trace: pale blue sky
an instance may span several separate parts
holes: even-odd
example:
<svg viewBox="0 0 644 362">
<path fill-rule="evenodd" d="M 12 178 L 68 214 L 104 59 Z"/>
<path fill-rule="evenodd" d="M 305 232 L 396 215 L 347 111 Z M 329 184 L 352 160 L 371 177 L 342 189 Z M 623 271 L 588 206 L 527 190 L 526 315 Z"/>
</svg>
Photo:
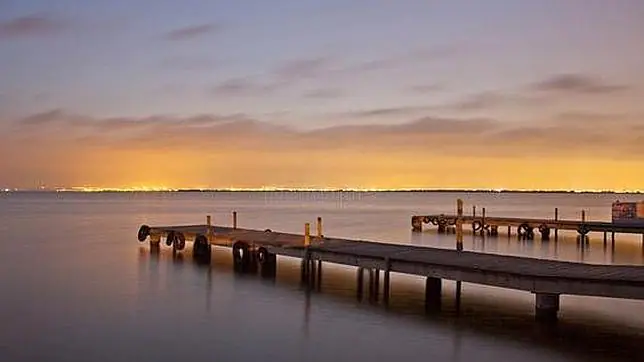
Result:
<svg viewBox="0 0 644 362">
<path fill-rule="evenodd" d="M 306 128 L 349 123 L 399 123 L 423 116 L 486 116 L 511 122 L 532 121 L 561 112 L 644 114 L 641 98 L 644 81 L 644 2 L 633 0 L 583 0 L 395 1 L 277 0 L 273 1 L 123 0 L 97 1 L 75 0 L 0 0 L 0 116 L 13 118 L 54 109 L 95 117 L 139 117 L 163 114 L 187 115 L 204 114 L 227 115 L 241 113 L 266 121 L 295 125 Z M 544 105 L 523 99 L 536 97 L 526 90 L 538 83 L 548 82 L 563 91 L 555 104 Z M 622 88 L 630 90 L 616 98 L 610 92 L 584 92 L 583 85 L 608 90 Z M 575 84 L 556 82 L 562 74 L 575 74 Z M 601 94 L 591 101 L 577 97 L 576 92 Z M 474 100 L 483 102 L 475 107 L 458 106 Z M 375 111 L 369 117 L 358 112 Z"/>
</svg>

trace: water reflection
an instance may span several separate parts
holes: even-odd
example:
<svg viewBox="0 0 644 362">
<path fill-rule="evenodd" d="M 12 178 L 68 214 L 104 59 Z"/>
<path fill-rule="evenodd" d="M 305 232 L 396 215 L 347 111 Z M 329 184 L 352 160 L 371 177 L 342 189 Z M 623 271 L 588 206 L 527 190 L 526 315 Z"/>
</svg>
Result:
<svg viewBox="0 0 644 362">
<path fill-rule="evenodd" d="M 255 292 L 280 293 L 299 290 L 299 296 L 292 297 L 302 300 L 302 314 L 301 335 L 305 342 L 309 340 L 312 328 L 311 320 L 320 311 L 314 312 L 312 306 L 340 303 L 346 307 L 355 306 L 376 316 L 384 313 L 391 318 L 401 319 L 411 323 L 451 330 L 451 361 L 461 361 L 461 355 L 470 355 L 463 350 L 470 348 L 467 341 L 475 336 L 488 337 L 524 344 L 530 348 L 545 349 L 559 353 L 572 354 L 581 360 L 593 359 L 631 362 L 633 357 L 644 353 L 641 341 L 642 330 L 604 319 L 600 316 L 573 311 L 569 312 L 555 325 L 545 325 L 534 322 L 532 314 L 532 302 L 522 303 L 507 297 L 508 292 L 497 288 L 489 288 L 466 284 L 460 309 L 452 288 L 444 288 L 441 313 L 425 314 L 423 289 L 417 278 L 398 275 L 392 281 L 392 293 L 389 305 L 356 301 L 355 269 L 337 268 L 325 262 L 324 286 L 321 291 L 300 285 L 299 262 L 292 260 L 281 260 L 278 264 L 279 272 L 275 274 L 270 284 L 275 284 L 272 288 L 264 282 L 268 280 L 255 270 L 242 272 L 234 267 L 228 252 L 216 252 L 211 265 L 207 266 L 173 253 L 151 249 L 146 253 L 139 251 L 140 270 L 147 272 L 151 279 L 158 278 L 159 264 L 166 262 L 170 268 L 167 273 L 179 273 L 185 264 L 191 263 L 196 277 L 203 277 L 206 294 L 206 310 L 210 311 L 214 276 L 240 281 L 233 287 L 241 292 L 237 297 L 251 296 L 245 290 L 252 288 Z"/>
</svg>

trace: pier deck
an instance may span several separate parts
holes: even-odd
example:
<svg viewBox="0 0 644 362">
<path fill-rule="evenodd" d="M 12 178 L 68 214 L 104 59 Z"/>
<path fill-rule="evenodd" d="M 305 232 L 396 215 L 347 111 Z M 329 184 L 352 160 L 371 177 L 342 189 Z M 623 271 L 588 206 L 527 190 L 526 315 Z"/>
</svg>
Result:
<svg viewBox="0 0 644 362">
<path fill-rule="evenodd" d="M 582 236 L 586 236 L 589 232 L 600 232 L 604 234 L 604 241 L 607 241 L 607 234 L 611 232 L 611 237 L 614 243 L 614 233 L 635 234 L 641 234 L 644 243 L 644 225 L 639 225 L 635 224 L 631 225 L 600 221 L 572 220 L 548 219 L 516 217 L 502 217 L 468 216 L 464 215 L 462 218 L 463 224 L 470 224 L 473 232 L 486 232 L 493 235 L 498 234 L 498 227 L 507 227 L 509 236 L 511 232 L 511 228 L 515 228 L 517 235 L 530 238 L 534 236 L 533 229 L 537 229 L 541 234 L 543 239 L 549 239 L 551 230 L 555 230 L 555 238 L 558 230 L 571 230 L 575 231 Z M 435 225 L 441 233 L 448 227 L 455 225 L 458 215 L 434 214 L 432 215 L 418 215 L 412 216 L 411 222 L 413 231 L 420 232 L 423 228 L 423 224 Z"/>
<path fill-rule="evenodd" d="M 370 293 L 379 294 L 379 272 L 384 271 L 383 300 L 387 301 L 389 297 L 389 272 L 396 272 L 427 277 L 427 297 L 436 300 L 436 292 L 440 303 L 441 278 L 461 282 L 467 282 L 533 292 L 536 296 L 536 315 L 554 319 L 559 308 L 559 294 L 582 295 L 644 300 L 644 267 L 634 266 L 597 265 L 491 254 L 398 244 L 315 236 L 308 236 L 309 243 L 305 246 L 305 235 L 278 232 L 203 225 L 153 227 L 149 229 L 150 240 L 157 243 L 170 232 L 180 233 L 188 239 L 209 234 L 209 245 L 214 245 L 233 248 L 233 255 L 240 247 L 246 253 L 254 253 L 262 249 L 271 256 L 280 255 L 303 259 L 303 279 L 308 276 L 311 264 L 315 275 L 315 261 L 317 261 L 320 275 L 322 261 L 358 267 L 358 289 L 362 290 L 362 271 L 368 269 L 370 278 Z M 507 218 L 503 220 L 516 222 Z"/>
</svg>

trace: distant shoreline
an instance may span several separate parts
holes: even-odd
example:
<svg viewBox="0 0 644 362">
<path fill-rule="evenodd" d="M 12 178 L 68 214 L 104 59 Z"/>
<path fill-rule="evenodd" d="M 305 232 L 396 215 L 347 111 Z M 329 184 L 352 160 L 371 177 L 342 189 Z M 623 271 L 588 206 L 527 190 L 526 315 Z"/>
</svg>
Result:
<svg viewBox="0 0 644 362">
<path fill-rule="evenodd" d="M 9 190 L 5 190 L 0 193 L 80 193 L 84 194 L 99 193 L 336 193 L 340 192 L 347 193 L 466 193 L 489 194 L 596 194 L 620 194 L 624 195 L 633 194 L 644 194 L 644 191 L 603 191 L 581 190 L 577 191 L 571 190 L 482 190 L 460 189 L 421 189 L 371 190 L 367 189 L 363 190 L 357 189 L 322 189 L 318 190 L 312 189 L 269 189 L 265 190 L 251 189 L 187 189 L 165 190 L 124 190 L 107 189 L 103 190 Z"/>
</svg>

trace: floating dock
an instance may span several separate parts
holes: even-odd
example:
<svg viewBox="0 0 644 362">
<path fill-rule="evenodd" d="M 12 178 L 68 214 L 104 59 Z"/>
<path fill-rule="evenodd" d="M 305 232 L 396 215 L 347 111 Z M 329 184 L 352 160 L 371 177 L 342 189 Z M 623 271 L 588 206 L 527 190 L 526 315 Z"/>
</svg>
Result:
<svg viewBox="0 0 644 362">
<path fill-rule="evenodd" d="M 458 215 L 454 222 L 461 231 L 457 235 L 457 250 L 335 238 L 323 236 L 321 218 L 317 219 L 317 231 L 315 235 L 310 234 L 310 224 L 305 224 L 304 233 L 300 234 L 237 228 L 237 213 L 233 213 L 233 227 L 211 225 L 209 216 L 205 225 L 155 226 L 141 225 L 137 238 L 142 242 L 149 240 L 151 247 L 159 247 L 162 240 L 177 253 L 186 249 L 186 240 L 193 240 L 192 253 L 196 261 L 210 263 L 212 245 L 231 248 L 235 268 L 243 271 L 254 272 L 261 271 L 262 276 L 275 277 L 278 255 L 302 259 L 301 278 L 307 286 L 319 287 L 322 276 L 322 263 L 326 262 L 357 267 L 357 292 L 360 300 L 367 291 L 370 300 L 378 302 L 380 298 L 386 306 L 390 297 L 390 273 L 395 272 L 426 277 L 426 304 L 428 311 L 441 307 L 442 279 L 457 281 L 456 297 L 457 311 L 460 305 L 461 283 L 465 282 L 532 292 L 535 296 L 535 317 L 540 320 L 556 320 L 559 308 L 560 295 L 579 295 L 644 300 L 644 267 L 634 266 L 598 265 L 489 254 L 462 250 L 462 224 L 470 219 Z M 505 219 L 506 224 L 521 225 L 517 220 Z M 369 282 L 365 285 L 365 271 Z M 567 224 L 556 223 L 557 228 Z"/>
</svg>

